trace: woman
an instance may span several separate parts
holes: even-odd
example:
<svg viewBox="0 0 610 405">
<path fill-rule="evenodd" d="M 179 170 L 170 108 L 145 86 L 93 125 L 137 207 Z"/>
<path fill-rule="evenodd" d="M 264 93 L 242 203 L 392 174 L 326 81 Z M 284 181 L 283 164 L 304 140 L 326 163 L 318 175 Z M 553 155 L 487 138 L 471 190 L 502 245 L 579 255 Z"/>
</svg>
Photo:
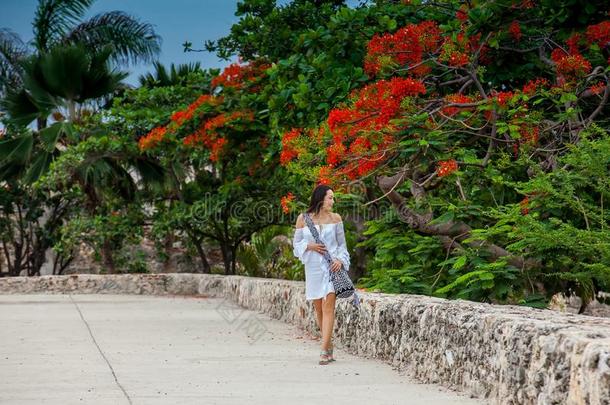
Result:
<svg viewBox="0 0 610 405">
<path fill-rule="evenodd" d="M 343 266 L 349 270 L 350 259 L 346 244 L 343 223 L 340 215 L 332 212 L 334 201 L 334 195 L 332 189 L 326 185 L 318 185 L 313 192 L 309 208 L 306 210 L 318 231 L 322 243 L 317 245 L 301 213 L 297 219 L 295 232 L 293 240 L 293 253 L 305 264 L 306 292 L 306 300 L 312 300 L 315 308 L 317 323 L 322 335 L 320 359 L 319 364 L 325 365 L 334 360 L 331 340 L 334 327 L 336 296 L 330 276 L 328 264 L 323 255 L 326 248 L 333 260 L 330 270 L 336 272 Z"/>
</svg>

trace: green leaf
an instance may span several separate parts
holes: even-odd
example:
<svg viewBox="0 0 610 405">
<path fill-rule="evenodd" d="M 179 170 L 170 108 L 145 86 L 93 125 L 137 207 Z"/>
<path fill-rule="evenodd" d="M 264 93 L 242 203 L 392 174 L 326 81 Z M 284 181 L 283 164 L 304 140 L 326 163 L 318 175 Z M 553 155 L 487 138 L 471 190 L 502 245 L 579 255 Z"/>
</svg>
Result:
<svg viewBox="0 0 610 405">
<path fill-rule="evenodd" d="M 42 141 L 43 147 L 47 152 L 51 152 L 55 149 L 55 145 L 56 145 L 59 138 L 62 134 L 63 123 L 57 122 L 48 127 L 43 129 L 39 132 L 41 141 Z"/>
<path fill-rule="evenodd" d="M 33 145 L 33 137 L 31 133 L 2 141 L 0 141 L 0 164 L 4 165 L 11 163 L 24 164 L 29 161 Z"/>
<path fill-rule="evenodd" d="M 452 268 L 458 270 L 462 268 L 463 268 L 467 261 L 467 256 L 461 256 L 457 258 L 457 259 L 454 263 L 452 267 L 454 267 Z"/>
<path fill-rule="evenodd" d="M 455 216 L 453 211 L 447 211 L 445 213 L 429 222 L 430 225 L 435 225 L 451 221 L 453 221 Z"/>
<path fill-rule="evenodd" d="M 42 152 L 37 155 L 33 160 L 32 165 L 28 169 L 25 176 L 25 181 L 31 184 L 39 179 L 42 175 L 46 173 L 53 159 L 53 155 L 50 153 Z"/>
</svg>

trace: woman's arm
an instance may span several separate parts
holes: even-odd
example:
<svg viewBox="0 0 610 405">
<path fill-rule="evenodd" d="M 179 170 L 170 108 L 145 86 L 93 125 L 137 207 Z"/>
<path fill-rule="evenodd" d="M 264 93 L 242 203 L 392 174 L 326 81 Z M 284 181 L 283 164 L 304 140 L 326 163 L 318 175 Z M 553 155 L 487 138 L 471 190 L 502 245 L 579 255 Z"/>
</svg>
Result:
<svg viewBox="0 0 610 405">
<path fill-rule="evenodd" d="M 296 224 L 296 228 L 294 232 L 293 241 L 293 253 L 295 257 L 299 258 L 300 261 L 304 263 L 304 254 L 308 248 L 308 242 L 305 238 L 303 233 L 304 225 L 304 221 L 301 214 L 299 214 Z"/>
<path fill-rule="evenodd" d="M 337 214 L 340 221 L 335 227 L 335 233 L 336 239 L 338 246 L 337 253 L 335 258 L 341 261 L 346 271 L 350 270 L 349 269 L 350 263 L 350 256 L 348 251 L 345 237 L 345 233 L 343 223 L 340 216 Z"/>
</svg>

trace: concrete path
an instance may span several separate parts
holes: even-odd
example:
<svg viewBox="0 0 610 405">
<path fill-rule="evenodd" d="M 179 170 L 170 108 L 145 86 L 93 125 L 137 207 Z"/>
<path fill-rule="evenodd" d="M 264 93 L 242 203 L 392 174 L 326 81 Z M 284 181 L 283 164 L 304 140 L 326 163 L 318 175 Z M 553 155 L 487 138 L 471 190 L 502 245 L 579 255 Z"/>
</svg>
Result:
<svg viewBox="0 0 610 405">
<path fill-rule="evenodd" d="M 318 365 L 319 342 L 296 327 L 270 318 L 264 314 L 243 309 L 230 301 L 216 298 L 103 295 L 18 295 L 0 297 L 0 404 L 56 404 L 61 405 L 80 404 L 111 405 L 132 404 L 334 404 L 427 404 L 484 404 L 433 385 L 423 385 L 412 382 L 384 362 L 354 357 L 335 347 L 336 362 L 324 366 Z"/>
</svg>

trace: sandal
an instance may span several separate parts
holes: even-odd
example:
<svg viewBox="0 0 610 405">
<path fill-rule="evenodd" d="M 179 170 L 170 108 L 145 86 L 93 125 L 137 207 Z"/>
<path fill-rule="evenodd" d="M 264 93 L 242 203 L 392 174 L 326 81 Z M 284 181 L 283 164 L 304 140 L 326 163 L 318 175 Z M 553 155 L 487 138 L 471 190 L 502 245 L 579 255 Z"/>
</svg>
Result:
<svg viewBox="0 0 610 405">
<path fill-rule="evenodd" d="M 331 360 L 330 353 L 328 350 L 321 350 L 320 355 L 319 365 L 325 365 L 329 364 Z"/>
<path fill-rule="evenodd" d="M 328 350 L 329 360 L 331 362 L 332 362 L 336 361 L 333 356 L 333 347 L 331 346 L 332 347 Z"/>
</svg>

